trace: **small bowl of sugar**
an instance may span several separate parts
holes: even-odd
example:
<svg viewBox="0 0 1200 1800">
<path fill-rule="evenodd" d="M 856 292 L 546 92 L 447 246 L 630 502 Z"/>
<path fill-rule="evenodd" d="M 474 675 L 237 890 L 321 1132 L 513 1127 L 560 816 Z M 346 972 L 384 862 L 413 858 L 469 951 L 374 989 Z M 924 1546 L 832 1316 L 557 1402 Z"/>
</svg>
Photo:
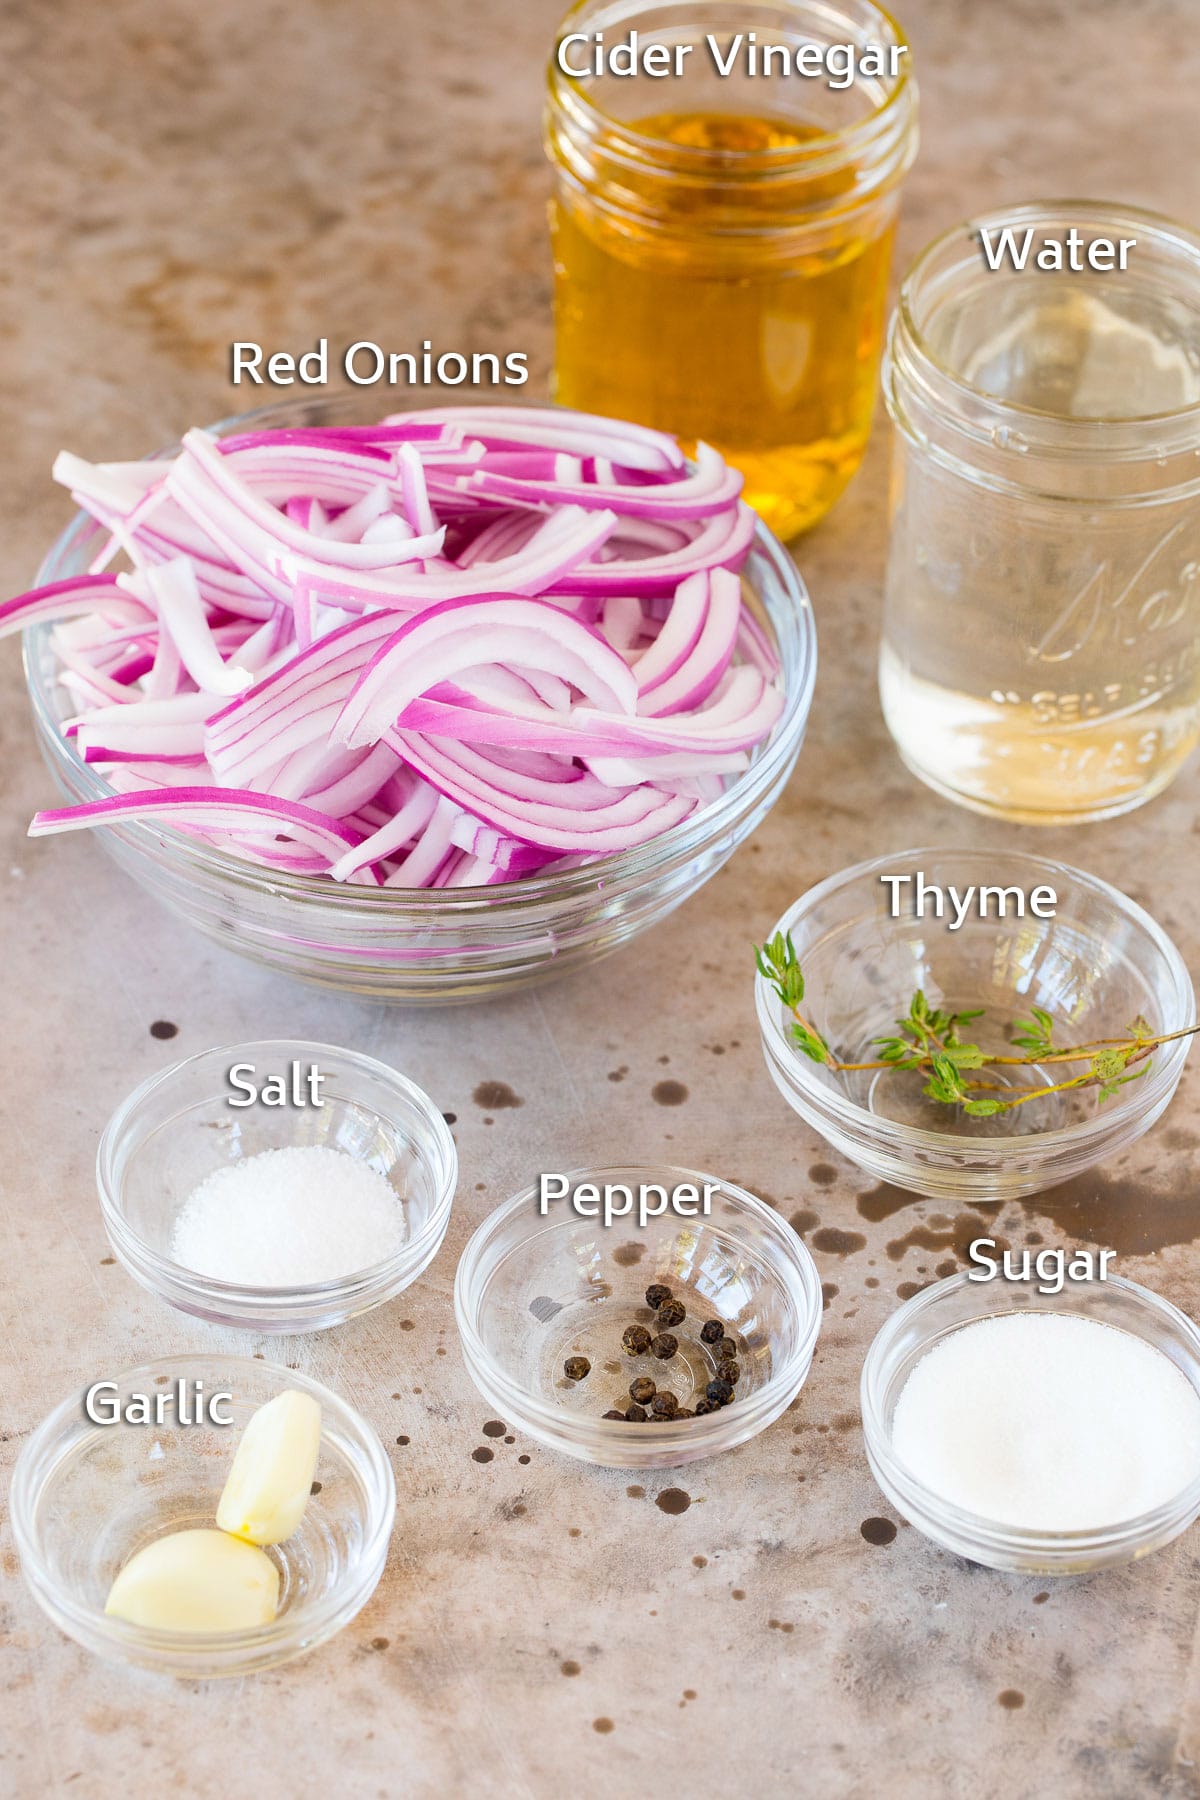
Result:
<svg viewBox="0 0 1200 1800">
<path fill-rule="evenodd" d="M 117 1108 L 102 1137 L 97 1158 L 97 1181 L 105 1227 L 115 1255 L 133 1278 L 180 1310 L 217 1323 L 238 1325 L 261 1332 L 299 1332 L 329 1328 L 395 1297 L 425 1271 L 445 1238 L 457 1179 L 454 1141 L 439 1110 L 418 1086 L 375 1058 L 324 1043 L 278 1040 L 215 1048 L 177 1063 L 143 1083 Z"/>
<path fill-rule="evenodd" d="M 1172 1540 L 1200 1516 L 1200 1331 L 1184 1313 L 1145 1287 L 1121 1277 L 1066 1281 L 1057 1294 L 998 1278 L 982 1285 L 963 1272 L 924 1288 L 888 1319 L 869 1348 L 860 1383 L 867 1460 L 882 1491 L 905 1518 L 934 1542 L 974 1562 L 1001 1570 L 1040 1575 L 1078 1574 L 1140 1558 Z"/>
</svg>

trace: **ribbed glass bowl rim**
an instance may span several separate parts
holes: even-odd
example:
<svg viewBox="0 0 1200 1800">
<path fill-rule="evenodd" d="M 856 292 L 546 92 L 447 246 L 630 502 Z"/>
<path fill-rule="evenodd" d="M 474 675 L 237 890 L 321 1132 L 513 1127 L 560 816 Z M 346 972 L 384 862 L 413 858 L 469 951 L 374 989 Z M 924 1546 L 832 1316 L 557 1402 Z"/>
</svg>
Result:
<svg viewBox="0 0 1200 1800">
<path fill-rule="evenodd" d="M 1024 1134 L 998 1134 L 982 1140 L 911 1126 L 876 1115 L 832 1087 L 822 1087 L 814 1077 L 819 1066 L 805 1059 L 790 1039 L 781 1018 L 781 1002 L 760 971 L 755 973 L 755 1004 L 761 1036 L 770 1056 L 818 1110 L 835 1118 L 859 1138 L 884 1139 L 935 1155 L 966 1150 L 995 1157 L 1020 1156 L 1077 1146 L 1111 1131 L 1113 1124 L 1144 1113 L 1173 1090 L 1180 1076 L 1192 1040 L 1181 1038 L 1155 1053 L 1153 1069 L 1089 1118 L 1052 1130 Z M 1063 878 L 1103 899 L 1149 938 L 1173 977 L 1176 996 L 1186 1020 L 1166 1027 L 1173 1030 L 1195 1021 L 1195 995 L 1189 972 L 1173 940 L 1144 909 L 1098 876 L 1032 852 L 1004 850 L 1005 866 L 1023 865 L 1043 876 Z M 920 861 L 935 867 L 938 858 L 996 858 L 993 851 L 940 846 L 900 850 L 853 865 L 808 889 L 778 920 L 767 937 L 790 931 L 803 916 L 838 891 L 868 877 Z"/>
<path fill-rule="evenodd" d="M 640 847 L 596 857 L 571 868 L 499 883 L 485 889 L 370 889 L 256 865 L 216 849 L 169 826 L 136 819 L 122 822 L 120 829 L 140 851 L 161 843 L 183 869 L 270 897 L 335 907 L 346 917 L 378 918 L 393 915 L 415 924 L 491 918 L 541 903 L 571 901 L 632 879 L 640 885 L 714 841 L 756 803 L 798 753 L 811 706 L 817 667 L 816 636 L 811 601 L 804 581 L 786 549 L 760 519 L 742 576 L 762 595 L 755 568 L 762 566 L 781 589 L 783 625 L 772 616 L 769 628 L 781 640 L 790 624 L 796 631 L 797 679 L 793 690 L 784 690 L 784 710 L 767 740 L 719 798 Z M 72 741 L 62 738 L 53 701 L 53 680 L 47 678 L 52 622 L 27 627 L 22 637 L 25 680 L 39 733 L 91 801 L 114 792 L 93 767 L 81 761 Z M 287 426 L 294 417 L 329 414 L 328 423 L 369 410 L 363 394 L 290 399 L 222 419 L 208 429 L 220 434 Z M 80 510 L 52 546 L 34 578 L 38 587 L 82 571 L 83 559 L 72 555 L 78 538 L 86 541 L 97 529 L 88 515 Z M 156 455 L 165 458 L 178 453 L 175 446 Z"/>
<path fill-rule="evenodd" d="M 506 1373 L 487 1348 L 475 1324 L 477 1309 L 467 1289 L 478 1280 L 490 1241 L 509 1221 L 523 1212 L 537 1227 L 526 1234 L 526 1240 L 580 1221 L 570 1212 L 539 1219 L 533 1211 L 540 1187 L 533 1183 L 492 1211 L 475 1230 L 459 1258 L 454 1287 L 455 1313 L 468 1366 L 477 1366 L 497 1398 L 506 1400 L 510 1412 L 562 1441 L 592 1448 L 599 1444 L 646 1447 L 647 1439 L 643 1425 L 599 1420 L 567 1413 L 536 1396 Z M 584 1167 L 565 1172 L 569 1182 L 590 1181 L 602 1184 L 624 1176 L 674 1187 L 682 1183 L 709 1184 L 761 1223 L 796 1277 L 786 1292 L 800 1325 L 797 1344 L 781 1369 L 744 1402 L 737 1404 L 743 1420 L 762 1417 L 793 1396 L 810 1366 L 822 1323 L 823 1298 L 817 1265 L 799 1237 L 766 1203 L 745 1189 L 718 1176 L 669 1164 Z M 709 1443 L 714 1450 L 725 1446 L 729 1423 L 724 1410 L 692 1419 L 657 1423 L 653 1442 L 670 1448 Z M 710 1221 L 699 1218 L 679 1222 L 703 1226 Z M 736 1239 L 736 1231 L 725 1224 L 725 1234 Z"/>
<path fill-rule="evenodd" d="M 175 1656 L 205 1657 L 225 1650 L 233 1660 L 243 1653 L 285 1648 L 296 1641 L 324 1637 L 359 1610 L 378 1581 L 392 1531 L 395 1509 L 395 1478 L 378 1435 L 357 1410 L 330 1389 L 299 1372 L 265 1361 L 206 1350 L 200 1355 L 175 1355 L 126 1370 L 111 1378 L 122 1384 L 161 1374 L 190 1380 L 199 1363 L 215 1362 L 233 1374 L 260 1385 L 264 1377 L 277 1378 L 280 1391 L 295 1387 L 311 1395 L 321 1405 L 323 1430 L 330 1419 L 360 1434 L 366 1450 L 354 1456 L 362 1486 L 375 1510 L 367 1515 L 369 1529 L 353 1565 L 348 1565 L 343 1580 L 320 1597 L 288 1610 L 270 1623 L 235 1632 L 178 1632 L 136 1625 L 92 1608 L 52 1581 L 42 1565 L 34 1519 L 42 1493 L 77 1446 L 53 1452 L 54 1438 L 80 1417 L 80 1394 L 74 1392 L 57 1405 L 34 1431 L 17 1460 L 10 1489 L 10 1509 L 15 1543 L 27 1579 L 38 1594 L 45 1595 L 52 1607 L 90 1637 L 106 1638 L 114 1649 L 158 1653 L 168 1660 Z M 94 1426 L 91 1432 L 118 1429 Z"/>
<path fill-rule="evenodd" d="M 318 1313 L 326 1306 L 377 1293 L 403 1273 L 414 1279 L 435 1256 L 446 1232 L 456 1191 L 458 1172 L 457 1151 L 450 1129 L 432 1100 L 417 1084 L 377 1058 L 336 1045 L 305 1040 L 275 1039 L 212 1047 L 179 1060 L 146 1078 L 118 1105 L 106 1125 L 97 1150 L 96 1179 L 104 1223 L 117 1248 L 130 1248 L 144 1270 L 191 1288 L 195 1296 L 240 1309 L 257 1308 L 277 1315 Z M 228 1057 L 232 1063 L 253 1062 L 270 1052 L 285 1049 L 300 1052 L 314 1064 L 331 1056 L 379 1079 L 415 1106 L 427 1129 L 420 1140 L 441 1179 L 436 1202 L 420 1231 L 385 1260 L 327 1282 L 274 1289 L 227 1282 L 179 1264 L 146 1242 L 132 1227 L 121 1204 L 115 1164 L 122 1150 L 136 1156 L 141 1137 L 128 1138 L 137 1129 L 139 1112 L 149 1098 L 199 1064 Z M 156 1291 L 172 1305 L 177 1304 L 172 1295 L 156 1285 Z M 355 1103 L 382 1118 L 376 1107 Z M 189 1110 L 182 1101 L 178 1112 Z"/>
<path fill-rule="evenodd" d="M 1162 1532 L 1176 1530 L 1200 1512 L 1200 1472 L 1177 1495 L 1146 1512 L 1107 1526 L 1082 1530 L 1046 1531 L 1009 1525 L 957 1506 L 921 1482 L 896 1455 L 884 1416 L 884 1364 L 897 1340 L 951 1292 L 965 1289 L 971 1281 L 968 1272 L 961 1271 L 913 1295 L 887 1319 L 869 1346 L 859 1383 L 863 1433 L 868 1453 L 887 1495 L 958 1537 L 989 1551 L 1068 1558 L 1077 1552 L 1082 1558 L 1126 1549 L 1131 1558 L 1141 1543 L 1158 1539 Z M 1108 1273 L 1103 1286 L 1120 1291 L 1179 1330 L 1190 1348 L 1194 1378 L 1189 1382 L 1200 1399 L 1200 1330 L 1184 1312 L 1151 1290 L 1127 1278 Z M 1062 1302 L 1070 1290 L 1066 1286 L 1061 1294 L 1047 1298 L 1046 1305 L 981 1316 L 1008 1316 L 1020 1312 L 1063 1312 L 1078 1317 L 1078 1309 Z M 971 1323 L 961 1319 L 946 1331 L 929 1330 L 925 1349 Z"/>
<path fill-rule="evenodd" d="M 1192 420 L 1200 425 L 1200 400 L 1160 413 L 1071 418 L 1010 400 L 970 381 L 933 350 L 925 327 L 917 320 L 915 292 L 945 252 L 974 238 L 982 228 L 1010 228 L 1015 232 L 1064 218 L 1074 224 L 1104 224 L 1118 237 L 1128 229 L 1185 251 L 1200 268 L 1200 233 L 1169 215 L 1119 202 L 1062 197 L 1031 201 L 1015 207 L 987 210 L 942 232 L 927 244 L 903 276 L 893 320 L 893 330 L 901 330 L 924 364 L 952 390 L 1012 416 L 1075 431 L 1082 449 L 1100 458 L 1114 453 L 1107 439 L 1097 442 L 1100 431 Z"/>
</svg>

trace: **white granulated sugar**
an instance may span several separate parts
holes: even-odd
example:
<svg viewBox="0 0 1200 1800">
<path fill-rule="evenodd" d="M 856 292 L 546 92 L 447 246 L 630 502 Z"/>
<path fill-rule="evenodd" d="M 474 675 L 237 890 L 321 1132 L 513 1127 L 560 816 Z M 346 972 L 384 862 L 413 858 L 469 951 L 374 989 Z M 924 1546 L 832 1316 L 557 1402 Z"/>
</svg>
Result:
<svg viewBox="0 0 1200 1800">
<path fill-rule="evenodd" d="M 970 1323 L 936 1344 L 913 1369 L 901 1393 L 893 1419 L 893 1449 L 917 1480 L 945 1500 L 994 1522 L 1033 1530 L 1066 1531 L 1102 1528 L 1128 1520 L 1174 1497 L 1200 1474 L 1200 1395 L 1165 1353 L 1130 1333 L 1083 1317 L 1059 1313 L 1017 1313 Z"/>
<path fill-rule="evenodd" d="M 368 1163 L 326 1146 L 300 1146 L 263 1152 L 220 1167 L 194 1189 L 176 1219 L 170 1253 L 174 1261 L 201 1275 L 256 1288 L 285 1288 L 322 1283 L 362 1271 L 396 1253 L 407 1234 L 402 1203 L 386 1177 Z"/>
</svg>

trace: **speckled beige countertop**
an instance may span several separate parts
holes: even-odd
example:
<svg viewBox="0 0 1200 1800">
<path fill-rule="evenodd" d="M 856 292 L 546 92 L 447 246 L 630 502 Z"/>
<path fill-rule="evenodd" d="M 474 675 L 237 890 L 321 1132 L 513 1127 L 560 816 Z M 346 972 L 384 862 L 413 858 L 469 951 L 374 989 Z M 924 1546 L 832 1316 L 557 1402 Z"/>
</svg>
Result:
<svg viewBox="0 0 1200 1800">
<path fill-rule="evenodd" d="M 0 1792 L 24 1800 L 49 1795 L 611 1796 L 1112 1796 L 1200 1794 L 1200 1538 L 1195 1531 L 1141 1565 L 1058 1585 L 973 1570 L 906 1528 L 872 1545 L 861 1522 L 888 1514 L 865 1465 L 856 1409 L 860 1361 L 901 1287 L 953 1255 L 954 1226 L 937 1207 L 879 1193 L 788 1113 L 760 1065 L 746 944 L 813 880 L 890 844 L 1027 842 L 945 805 L 906 776 L 878 715 L 873 660 L 885 539 L 886 430 L 878 430 L 862 476 L 798 555 L 817 607 L 822 667 L 808 742 L 786 800 L 726 870 L 675 918 L 596 973 L 470 1012 L 407 1015 L 304 989 L 211 947 L 148 903 L 84 837 L 28 844 L 24 823 L 51 790 L 32 743 L 15 644 L 0 654 L 3 1150 L 0 1160 L 0 1459 L 5 1469 L 47 1408 L 86 1382 L 156 1352 L 259 1347 L 336 1385 L 375 1422 L 394 1460 L 400 1505 L 392 1555 L 376 1597 L 338 1640 L 293 1666 L 231 1686 L 174 1685 L 95 1661 L 49 1626 L 22 1585 L 6 1519 L 0 1537 Z M 4 465 L 0 589 L 24 587 L 68 507 L 47 480 L 55 450 L 132 457 L 235 405 L 224 370 L 234 336 L 302 350 L 319 334 L 406 347 L 432 331 L 461 348 L 525 348 L 541 393 L 551 351 L 538 90 L 557 0 L 291 0 L 8 2 L 0 12 L 5 161 L 0 299 Z M 460 1364 L 450 1304 L 454 1260 L 480 1217 L 539 1170 L 632 1155 L 716 1169 L 762 1193 L 806 1231 L 832 1295 L 810 1383 L 794 1411 L 737 1453 L 635 1483 L 517 1442 L 473 1461 L 488 1412 Z M 97 1134 L 114 1103 L 147 1073 L 214 1042 L 292 1034 L 352 1043 L 403 1066 L 454 1118 L 463 1177 L 447 1244 L 426 1278 L 398 1302 L 335 1334 L 262 1344 L 188 1323 L 137 1289 L 108 1255 L 91 1178 Z M 1067 191 L 1124 199 L 1197 218 L 1199 47 L 1190 0 L 911 0 L 903 12 L 922 81 L 925 141 L 905 199 L 900 260 L 971 209 Z M 1200 1315 L 1199 1068 L 1193 1067 L 1164 1123 L 1123 1157 L 1059 1193 L 1004 1212 L 1003 1229 L 1117 1247 L 1120 1268 Z M 1167 795 L 1130 820 L 1035 840 L 1127 887 L 1154 911 L 1200 969 L 1195 883 L 1200 772 L 1193 764 Z M 485 1081 L 506 1082 L 521 1104 L 488 1112 L 472 1096 Z M 675 1516 L 654 1504 L 668 1485 L 691 1496 Z"/>
</svg>

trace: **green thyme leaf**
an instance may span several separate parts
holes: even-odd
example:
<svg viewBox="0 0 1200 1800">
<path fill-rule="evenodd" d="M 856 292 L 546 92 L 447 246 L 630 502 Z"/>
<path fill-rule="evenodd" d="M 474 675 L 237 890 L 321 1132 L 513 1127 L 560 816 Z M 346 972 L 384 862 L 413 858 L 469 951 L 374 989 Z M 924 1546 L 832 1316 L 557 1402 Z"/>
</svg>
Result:
<svg viewBox="0 0 1200 1800">
<path fill-rule="evenodd" d="M 1015 1021 L 1011 1042 L 1027 1053 L 1020 1057 L 987 1054 L 976 1044 L 961 1041 L 960 1028 L 985 1014 L 985 1008 L 967 1009 L 957 1013 L 931 1005 L 923 989 L 914 990 L 906 1016 L 896 1020 L 897 1034 L 872 1039 L 878 1060 L 843 1062 L 799 1010 L 805 995 L 805 982 L 793 941 L 789 933 L 779 932 L 754 951 L 756 968 L 793 1016 L 792 1037 L 801 1055 L 835 1069 L 890 1069 L 924 1074 L 923 1094 L 937 1103 L 960 1107 L 972 1117 L 990 1117 L 1021 1104 L 1022 1097 L 1004 1100 L 974 1096 L 971 1091 L 990 1084 L 969 1081 L 966 1073 L 1000 1063 L 1031 1065 L 1052 1052 L 1064 1068 L 1085 1063 L 1088 1071 L 1032 1090 L 1038 1093 L 1057 1093 L 1097 1083 L 1101 1102 L 1113 1097 L 1121 1087 L 1151 1071 L 1148 1053 L 1170 1037 L 1185 1037 L 1200 1031 L 1200 1025 L 1159 1037 L 1141 1014 L 1127 1027 L 1128 1041 L 1109 1044 L 1093 1041 L 1072 1047 L 1053 1044 L 1054 1022 L 1048 1010 L 1033 1005 L 1029 1018 Z"/>
<path fill-rule="evenodd" d="M 823 1039 L 803 1022 L 795 1022 L 792 1027 L 793 1037 L 803 1054 L 818 1063 L 827 1063 L 830 1059 L 828 1048 Z"/>
<path fill-rule="evenodd" d="M 1099 1093 L 1099 1099 L 1101 1103 L 1113 1097 L 1120 1088 L 1129 1083 L 1140 1079 L 1150 1071 L 1151 1063 L 1147 1061 L 1131 1072 L 1126 1073 L 1104 1083 L 1101 1087 Z"/>
<path fill-rule="evenodd" d="M 1033 1059 L 1046 1054 L 1054 1048 L 1053 1039 L 1054 1022 L 1050 1014 L 1042 1008 L 1034 1006 L 1031 1010 L 1031 1017 L 1027 1019 L 1018 1019 L 1013 1034 L 1013 1043 L 1029 1052 Z"/>
</svg>

